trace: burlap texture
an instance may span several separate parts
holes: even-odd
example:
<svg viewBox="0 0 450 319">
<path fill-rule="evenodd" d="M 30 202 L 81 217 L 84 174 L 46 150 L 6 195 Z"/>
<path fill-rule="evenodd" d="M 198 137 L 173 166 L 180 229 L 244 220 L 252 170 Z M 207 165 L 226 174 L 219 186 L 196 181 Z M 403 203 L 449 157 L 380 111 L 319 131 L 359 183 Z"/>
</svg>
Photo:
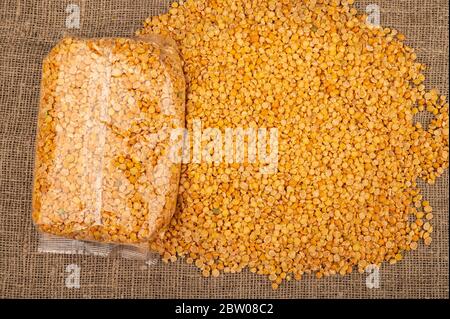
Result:
<svg viewBox="0 0 450 319">
<path fill-rule="evenodd" d="M 425 196 L 434 207 L 433 242 L 430 247 L 419 246 L 418 251 L 407 253 L 404 260 L 395 265 L 384 264 L 380 271 L 380 289 L 366 288 L 366 274 L 355 273 L 345 277 L 335 276 L 318 280 L 309 275 L 300 281 L 290 281 L 273 292 L 267 279 L 249 272 L 222 275 L 218 278 L 203 278 L 195 267 L 181 261 L 171 264 L 163 264 L 160 260 L 153 266 L 143 267 L 142 263 L 117 257 L 100 257 L 77 255 L 40 254 L 37 249 L 38 235 L 31 221 L 32 168 L 34 161 L 34 143 L 39 92 L 41 64 L 45 54 L 66 33 L 84 36 L 131 36 L 146 17 L 163 12 L 168 7 L 165 0 L 136 1 L 132 0 L 1 0 L 0 5 L 0 186 L 0 297 L 65 298 L 246 298 L 449 298 L 448 243 L 449 232 L 448 221 L 448 171 L 432 186 L 421 184 Z M 448 0 L 363 0 L 356 5 L 363 10 L 369 4 L 378 4 L 381 10 L 381 25 L 393 27 L 407 35 L 407 43 L 417 49 L 419 60 L 427 64 L 427 86 L 435 87 L 448 97 Z M 81 9 L 81 29 L 69 31 L 65 26 L 66 8 L 69 3 L 78 4 Z M 77 264 L 81 271 L 80 289 L 70 289 L 65 286 L 66 268 L 68 264 Z"/>
</svg>

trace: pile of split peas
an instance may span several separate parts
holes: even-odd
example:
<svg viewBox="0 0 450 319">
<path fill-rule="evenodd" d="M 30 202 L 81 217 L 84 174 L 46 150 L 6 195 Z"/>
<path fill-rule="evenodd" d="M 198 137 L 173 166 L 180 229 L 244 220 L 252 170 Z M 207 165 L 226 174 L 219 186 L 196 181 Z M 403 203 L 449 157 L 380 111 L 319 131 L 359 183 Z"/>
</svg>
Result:
<svg viewBox="0 0 450 319">
<path fill-rule="evenodd" d="M 164 260 L 175 261 L 179 256 L 200 268 L 204 276 L 217 276 L 222 272 L 234 273 L 248 267 L 251 272 L 269 276 L 275 290 L 284 279 L 300 279 L 303 274 L 315 273 L 317 277 L 351 273 L 354 267 L 363 272 L 368 265 L 400 261 L 404 252 L 416 249 L 421 238 L 428 246 L 431 242 L 432 207 L 422 197 L 416 183 L 418 177 L 431 184 L 448 168 L 448 103 L 436 90 L 425 90 L 423 65 L 418 62 L 414 49 L 404 44 L 405 36 L 393 29 L 372 26 L 351 7 L 353 0 L 244 0 L 188 0 L 173 3 L 167 14 L 148 18 L 138 35 L 153 33 L 169 35 L 177 42 L 183 59 L 187 85 L 186 120 L 188 129 L 192 129 L 193 121 L 200 120 L 204 128 L 249 127 L 279 128 L 279 165 L 276 174 L 260 174 L 259 163 L 189 163 L 183 165 L 179 194 L 179 208 L 169 227 L 151 246 L 163 255 Z M 414 115 L 425 110 L 435 115 L 427 129 L 414 120 Z"/>
</svg>

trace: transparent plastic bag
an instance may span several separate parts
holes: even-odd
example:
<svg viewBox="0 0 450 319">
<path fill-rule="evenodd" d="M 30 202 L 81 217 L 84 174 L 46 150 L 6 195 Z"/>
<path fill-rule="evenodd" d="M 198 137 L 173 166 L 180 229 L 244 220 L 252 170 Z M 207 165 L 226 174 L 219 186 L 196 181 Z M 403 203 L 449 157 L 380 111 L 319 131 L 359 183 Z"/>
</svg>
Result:
<svg viewBox="0 0 450 319">
<path fill-rule="evenodd" d="M 67 238 L 105 243 L 126 244 L 140 244 L 149 242 L 169 221 L 175 210 L 181 164 L 171 161 L 169 154 L 170 130 L 184 127 L 185 105 L 185 81 L 182 69 L 182 63 L 175 45 L 170 39 L 153 35 L 134 38 L 111 38 L 89 39 L 66 38 L 54 47 L 45 59 L 43 66 L 34 176 L 33 203 L 33 220 L 41 232 Z"/>
</svg>

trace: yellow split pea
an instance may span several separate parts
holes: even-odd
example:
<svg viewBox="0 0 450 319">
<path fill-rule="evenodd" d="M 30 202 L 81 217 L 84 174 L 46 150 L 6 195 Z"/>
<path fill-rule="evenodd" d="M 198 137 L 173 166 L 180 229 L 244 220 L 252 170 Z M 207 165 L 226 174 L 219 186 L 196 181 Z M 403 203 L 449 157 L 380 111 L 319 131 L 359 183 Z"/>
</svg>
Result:
<svg viewBox="0 0 450 319">
<path fill-rule="evenodd" d="M 119 243 L 139 243 L 148 242 L 162 226 L 168 222 L 174 212 L 180 171 L 180 166 L 171 162 L 168 155 L 170 129 L 184 126 L 184 98 L 185 82 L 178 53 L 165 38 L 158 36 L 149 36 L 144 38 L 126 39 L 63 39 L 44 60 L 36 153 L 33 202 L 33 219 L 41 231 L 71 238 Z"/>
<path fill-rule="evenodd" d="M 188 81 L 187 126 L 190 131 L 195 120 L 201 120 L 204 128 L 249 127 L 278 128 L 280 133 L 277 174 L 261 175 L 258 163 L 226 164 L 187 164 L 183 166 L 180 187 L 180 208 L 164 236 L 152 243 L 152 248 L 160 252 L 166 260 L 176 260 L 176 256 L 186 257 L 208 276 L 219 272 L 238 272 L 247 266 L 252 272 L 269 276 L 276 289 L 285 277 L 300 279 L 304 273 L 316 273 L 317 277 L 350 273 L 355 266 L 362 272 L 369 264 L 400 260 L 404 251 L 414 249 L 421 238 L 430 245 L 432 226 L 421 218 L 413 218 L 421 207 L 416 178 L 432 183 L 448 166 L 448 103 L 436 90 L 426 91 L 424 84 L 423 65 L 416 61 L 416 53 L 402 41 L 406 38 L 393 29 L 369 26 L 351 5 L 354 0 L 255 0 L 188 0 L 173 4 L 167 14 L 148 18 L 139 34 L 157 33 L 170 35 L 177 41 L 184 61 L 184 70 Z M 413 116 L 424 109 L 435 116 L 427 131 L 419 124 L 413 124 Z M 431 206 L 425 205 L 424 212 L 431 215 Z"/>
</svg>

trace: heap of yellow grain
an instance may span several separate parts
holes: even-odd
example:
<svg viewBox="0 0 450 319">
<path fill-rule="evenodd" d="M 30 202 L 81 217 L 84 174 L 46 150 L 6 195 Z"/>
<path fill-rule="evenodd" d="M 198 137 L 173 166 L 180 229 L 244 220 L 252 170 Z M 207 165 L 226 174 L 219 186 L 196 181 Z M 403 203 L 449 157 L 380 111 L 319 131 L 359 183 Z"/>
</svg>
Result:
<svg viewBox="0 0 450 319">
<path fill-rule="evenodd" d="M 416 61 L 414 50 L 403 43 L 404 36 L 393 29 L 369 26 L 351 5 L 354 0 L 248 0 L 244 1 L 228 0 L 189 0 L 174 3 L 167 14 L 148 18 L 139 34 L 160 33 L 172 36 L 180 47 L 188 84 L 187 109 L 187 126 L 191 131 L 194 121 L 199 120 L 204 128 L 262 127 L 279 129 L 279 154 L 277 172 L 273 174 L 260 174 L 259 163 L 190 163 L 183 166 L 180 193 L 180 208 L 166 233 L 151 245 L 169 261 L 181 256 L 201 269 L 205 276 L 217 276 L 221 272 L 239 272 L 246 266 L 254 273 L 268 275 L 275 289 L 285 279 L 300 279 L 304 273 L 313 272 L 318 276 L 350 273 L 355 265 L 362 272 L 367 265 L 400 260 L 403 252 L 416 248 L 419 239 L 431 244 L 431 207 L 422 198 L 416 184 L 417 177 L 432 184 L 448 165 L 448 103 L 436 90 L 427 91 L 422 83 L 424 66 Z M 427 130 L 413 120 L 414 115 L 423 110 L 430 112 L 435 116 Z"/>
</svg>

